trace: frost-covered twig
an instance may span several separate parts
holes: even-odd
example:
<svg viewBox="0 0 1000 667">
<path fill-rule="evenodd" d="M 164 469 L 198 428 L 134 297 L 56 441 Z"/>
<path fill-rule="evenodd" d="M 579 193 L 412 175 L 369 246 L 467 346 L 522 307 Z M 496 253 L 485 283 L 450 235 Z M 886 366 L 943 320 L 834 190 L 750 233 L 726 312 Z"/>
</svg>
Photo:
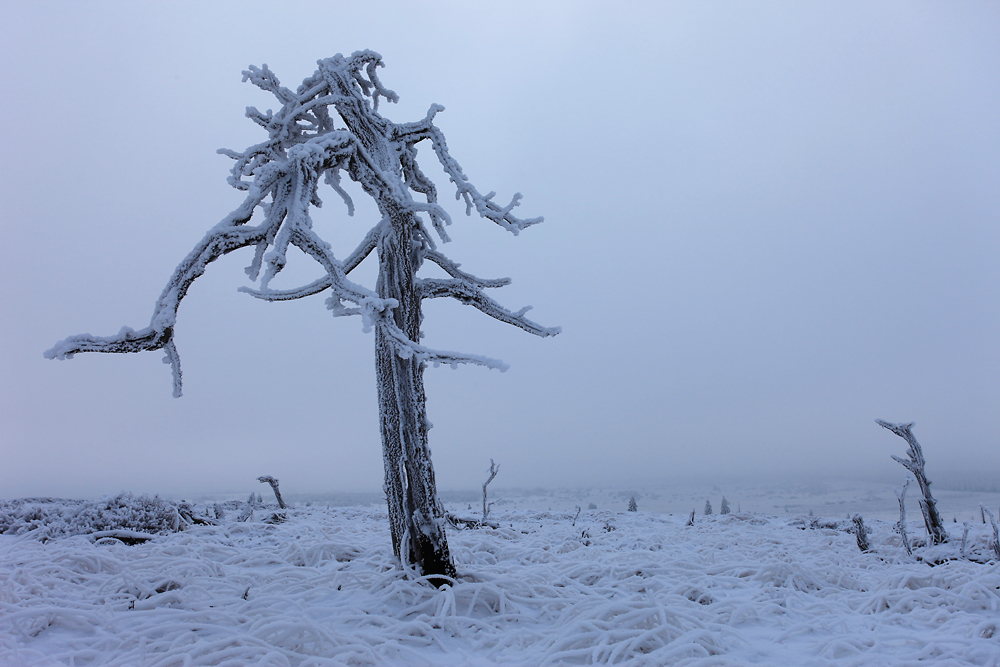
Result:
<svg viewBox="0 0 1000 667">
<path fill-rule="evenodd" d="M 898 501 L 900 512 L 900 517 L 899 521 L 896 525 L 896 529 L 900 536 L 908 555 L 912 556 L 912 547 L 908 535 L 906 523 L 905 495 L 911 480 L 906 479 L 901 491 L 895 492 Z"/>
<path fill-rule="evenodd" d="M 930 488 L 931 482 L 927 478 L 924 470 L 925 462 L 921 447 L 913 435 L 911 430 L 915 423 L 895 424 L 877 418 L 876 423 L 894 433 L 905 440 L 909 444 L 908 455 L 908 461 L 894 455 L 891 457 L 902 465 L 913 474 L 918 483 L 923 497 L 919 502 L 924 518 L 926 528 L 932 544 L 940 544 L 948 541 L 948 536 L 936 506 L 936 501 L 933 497 Z"/>
<path fill-rule="evenodd" d="M 488 517 L 490 506 L 492 503 L 487 504 L 487 488 L 489 484 L 495 477 L 499 470 L 499 466 L 494 463 L 493 459 L 491 459 L 491 466 L 489 472 L 489 476 L 482 486 L 483 510 L 482 521 L 485 523 Z"/>
</svg>

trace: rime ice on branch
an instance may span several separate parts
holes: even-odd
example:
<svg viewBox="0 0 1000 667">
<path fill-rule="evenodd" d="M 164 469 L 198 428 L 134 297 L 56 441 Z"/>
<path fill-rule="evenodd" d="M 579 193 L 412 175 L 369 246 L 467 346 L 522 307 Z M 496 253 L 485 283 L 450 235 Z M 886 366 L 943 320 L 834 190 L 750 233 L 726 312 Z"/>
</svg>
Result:
<svg viewBox="0 0 1000 667">
<path fill-rule="evenodd" d="M 506 205 L 495 202 L 493 191 L 483 195 L 465 175 L 433 121 L 443 107 L 433 104 L 423 120 L 396 124 L 378 114 L 379 99 L 394 103 L 399 98 L 377 78 L 382 57 L 370 50 L 318 61 L 318 69 L 294 91 L 284 87 L 266 65 L 245 70 L 243 79 L 274 95 L 283 106 L 276 112 L 248 108 L 246 116 L 266 130 L 268 139 L 241 152 L 221 150 L 235 161 L 228 183 L 247 194 L 243 204 L 212 228 L 179 265 L 156 302 L 149 326 L 137 331 L 125 327 L 115 336 L 78 335 L 62 340 L 44 354 L 47 358 L 67 359 L 80 352 L 134 352 L 162 349 L 173 371 L 174 395 L 180 396 L 182 375 L 174 335 L 178 308 L 192 283 L 218 258 L 242 247 L 255 249 L 246 273 L 259 286 L 240 290 L 267 301 L 284 301 L 327 292 L 326 304 L 334 316 L 359 315 L 365 331 L 374 330 L 386 487 L 394 551 L 403 564 L 441 584 L 454 574 L 441 522 L 427 440 L 423 371 L 427 363 L 469 363 L 504 369 L 502 362 L 475 355 L 435 350 L 420 344 L 421 300 L 447 296 L 540 337 L 555 335 L 560 329 L 544 327 L 526 318 L 527 307 L 511 312 L 486 295 L 485 290 L 509 284 L 508 278 L 485 280 L 460 270 L 458 264 L 439 251 L 433 234 L 446 243 L 451 217 L 438 202 L 438 191 L 417 162 L 417 144 L 426 141 L 466 209 L 514 234 L 543 220 L 517 217 L 513 212 L 521 197 L 516 193 Z M 309 210 L 322 204 L 318 190 L 324 182 L 345 202 L 348 215 L 353 215 L 354 203 L 341 184 L 346 175 L 377 203 L 381 216 L 352 252 L 339 257 L 314 229 Z M 286 264 L 289 247 L 296 247 L 320 266 L 320 277 L 296 289 L 273 290 L 270 283 Z M 376 248 L 380 268 L 375 288 L 360 286 L 347 276 Z M 420 278 L 416 274 L 426 261 L 441 267 L 449 278 Z"/>
</svg>

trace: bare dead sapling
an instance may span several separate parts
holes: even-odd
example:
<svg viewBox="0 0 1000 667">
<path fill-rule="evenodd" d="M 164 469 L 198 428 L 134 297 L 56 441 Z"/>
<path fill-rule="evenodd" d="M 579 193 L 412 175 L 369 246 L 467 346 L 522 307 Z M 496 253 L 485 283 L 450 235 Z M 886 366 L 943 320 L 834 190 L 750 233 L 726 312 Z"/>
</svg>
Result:
<svg viewBox="0 0 1000 667">
<path fill-rule="evenodd" d="M 499 466 L 494 463 L 493 459 L 490 459 L 491 465 L 488 478 L 482 485 L 482 494 L 483 506 L 482 521 L 485 525 L 487 521 L 489 513 L 492 503 L 487 503 L 487 488 L 488 486 L 496 476 L 499 470 Z"/>
<path fill-rule="evenodd" d="M 236 521 L 241 522 L 246 522 L 252 517 L 257 504 L 256 501 L 255 494 L 251 491 L 247 502 L 240 514 L 236 516 Z"/>
<path fill-rule="evenodd" d="M 912 473 L 921 490 L 922 498 L 918 502 L 922 512 L 931 544 L 940 544 L 948 541 L 948 535 L 945 529 L 930 488 L 931 482 L 925 474 L 925 460 L 921 447 L 912 433 L 913 422 L 896 424 L 877 419 L 876 423 L 894 433 L 905 440 L 910 447 L 907 451 L 908 459 L 903 459 L 895 455 L 891 457 Z"/>
<path fill-rule="evenodd" d="M 896 529 L 900 536 L 908 555 L 912 556 L 912 548 L 908 534 L 906 523 L 905 495 L 911 480 L 907 478 L 900 492 L 896 492 L 900 513 L 900 517 L 899 521 L 896 525 Z"/>
<path fill-rule="evenodd" d="M 271 476 L 258 476 L 258 481 L 262 483 L 266 483 L 270 485 L 273 491 L 280 509 L 287 509 L 287 506 L 283 500 L 280 493 L 278 480 Z"/>
<path fill-rule="evenodd" d="M 688 521 L 686 522 L 686 526 L 693 526 L 695 518 L 696 512 L 697 511 L 693 508 L 690 514 Z"/>
<path fill-rule="evenodd" d="M 871 529 L 864 524 L 863 517 L 859 514 L 855 514 L 852 519 L 854 526 L 854 531 L 858 547 L 861 551 L 866 553 L 871 551 L 871 547 L 868 539 Z"/>
<path fill-rule="evenodd" d="M 77 335 L 60 341 L 44 356 L 64 360 L 82 352 L 121 353 L 162 350 L 173 372 L 174 396 L 181 395 L 182 375 L 175 334 L 178 307 L 192 284 L 217 258 L 242 248 L 254 249 L 246 274 L 259 285 L 240 290 L 265 301 L 285 301 L 326 293 L 326 306 L 334 316 L 359 316 L 364 331 L 374 330 L 375 360 L 386 491 L 392 546 L 399 563 L 440 586 L 455 575 L 446 537 L 429 448 L 423 376 L 427 364 L 474 364 L 504 370 L 505 364 L 482 356 L 438 351 L 421 344 L 422 300 L 450 297 L 493 318 L 542 337 L 556 335 L 560 329 L 541 326 L 525 317 L 528 308 L 510 311 L 486 295 L 486 290 L 509 284 L 509 279 L 482 279 L 459 269 L 459 265 L 439 250 L 435 238 L 448 242 L 449 213 L 438 202 L 438 189 L 417 163 L 417 145 L 424 141 L 467 209 L 514 235 L 542 221 L 513 214 L 521 196 L 516 193 L 506 205 L 495 201 L 493 192 L 481 194 L 454 159 L 434 118 L 444 107 L 434 104 L 423 119 L 408 123 L 394 123 L 378 113 L 379 101 L 396 102 L 399 97 L 376 76 L 383 58 L 373 51 L 358 51 L 348 57 L 339 55 L 318 62 L 318 69 L 294 90 L 284 87 L 269 68 L 250 66 L 243 78 L 276 97 L 281 107 L 276 112 L 247 108 L 247 116 L 266 131 L 267 139 L 242 151 L 220 151 L 235 160 L 228 183 L 247 194 L 243 203 L 207 233 L 180 263 L 158 299 L 149 325 L 137 331 L 126 327 L 114 336 Z M 376 203 L 380 216 L 353 250 L 338 255 L 314 225 L 309 211 L 321 205 L 320 188 L 324 182 L 344 201 L 348 215 L 354 215 L 354 202 L 342 185 L 345 175 Z M 294 247 L 319 265 L 320 278 L 291 290 L 272 289 L 271 282 L 285 266 Z M 347 276 L 376 250 L 379 274 L 373 287 L 359 285 Z M 418 277 L 418 271 L 429 263 L 438 266 L 448 277 Z"/>
<path fill-rule="evenodd" d="M 993 514 L 985 505 L 981 504 L 982 511 L 988 516 L 993 532 L 993 537 L 989 545 L 998 560 L 1000 560 L 1000 528 Z"/>
</svg>

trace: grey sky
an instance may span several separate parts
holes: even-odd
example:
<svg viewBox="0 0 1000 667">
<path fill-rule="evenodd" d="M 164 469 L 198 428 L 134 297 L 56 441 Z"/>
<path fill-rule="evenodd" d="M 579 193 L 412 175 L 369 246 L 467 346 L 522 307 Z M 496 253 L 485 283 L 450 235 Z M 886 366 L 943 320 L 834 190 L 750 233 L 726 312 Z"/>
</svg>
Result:
<svg viewBox="0 0 1000 667">
<path fill-rule="evenodd" d="M 160 355 L 82 355 L 67 363 L 44 360 L 41 352 L 68 335 L 144 327 L 173 266 L 243 198 L 225 182 L 231 160 L 214 153 L 220 146 L 241 150 L 264 136 L 243 114 L 246 105 L 278 106 L 240 78 L 247 65 L 267 63 L 290 88 L 312 73 L 319 58 L 371 47 L 386 59 L 380 77 L 402 100 L 381 110 L 394 121 L 418 120 L 435 101 L 448 109 L 437 118 L 454 155 L 481 190 L 524 194 L 521 213 L 547 219 L 516 238 L 452 205 L 450 256 L 480 277 L 513 277 L 494 297 L 512 309 L 531 304 L 536 322 L 563 326 L 563 335 L 543 341 L 450 302 L 426 305 L 427 344 L 502 358 L 511 371 L 430 369 L 426 376 L 432 447 L 440 488 L 469 488 L 481 483 L 491 457 L 503 465 L 498 485 L 645 484 L 688 476 L 718 478 L 774 472 L 905 473 L 888 459 L 905 445 L 872 420 L 914 421 L 931 465 L 975 472 L 1000 470 L 1000 228 L 1000 7 L 990 3 L 637 3 L 533 2 L 421 4 L 291 3 L 294 9 L 245 1 L 228 3 L 3 3 L 0 7 L 0 49 L 6 78 L 1 94 L 7 153 L 0 170 L 8 285 L 0 294 L 1 496 L 243 491 L 262 473 L 277 476 L 286 492 L 378 489 L 382 478 L 371 337 L 356 319 L 332 319 L 319 298 L 271 305 L 238 293 L 250 255 L 236 252 L 213 265 L 180 308 L 177 340 L 185 373 L 185 397 L 175 400 Z M 349 220 L 332 190 L 317 222 L 342 257 L 375 220 L 370 205 Z M 320 275 L 304 260 L 281 275 L 287 287 Z M 427 154 L 423 167 L 447 190 Z"/>
</svg>

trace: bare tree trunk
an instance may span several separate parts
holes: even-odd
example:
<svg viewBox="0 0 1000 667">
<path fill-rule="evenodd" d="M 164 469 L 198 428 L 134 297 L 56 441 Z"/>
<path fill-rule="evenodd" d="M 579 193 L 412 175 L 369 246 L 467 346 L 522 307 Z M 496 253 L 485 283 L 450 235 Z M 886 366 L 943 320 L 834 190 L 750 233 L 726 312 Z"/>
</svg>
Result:
<svg viewBox="0 0 1000 667">
<path fill-rule="evenodd" d="M 435 575 L 456 576 L 444 529 L 440 520 L 435 479 L 428 446 L 423 381 L 424 364 L 415 358 L 401 358 L 382 327 L 376 326 L 376 364 L 385 474 L 384 490 L 386 494 L 394 553 L 405 566 L 415 566 L 419 573 L 429 576 L 437 586 L 449 582 Z M 378 246 L 380 266 L 377 288 L 379 297 L 396 299 L 400 305 L 392 311 L 396 325 L 413 341 L 419 340 L 420 300 L 415 290 L 411 252 L 413 213 L 396 210 L 391 211 L 391 229 L 386 232 Z"/>
<path fill-rule="evenodd" d="M 449 581 L 433 575 L 456 576 L 442 522 L 427 437 L 427 425 L 423 379 L 424 363 L 413 357 L 401 358 L 385 329 L 375 325 L 375 351 L 385 478 L 384 484 L 394 552 L 404 567 L 411 566 L 439 587 Z M 391 312 L 396 325 L 411 341 L 418 342 L 421 317 L 421 297 L 417 291 L 415 272 L 419 268 L 413 245 L 413 230 L 417 223 L 414 212 L 406 209 L 389 194 L 365 186 L 391 224 L 378 241 L 379 269 L 376 291 L 380 298 L 397 300 L 399 305 Z M 353 93 L 351 84 L 342 73 L 335 77 L 344 98 L 335 104 L 342 118 L 386 177 L 401 175 L 396 141 L 387 135 L 392 126 Z"/>
</svg>

